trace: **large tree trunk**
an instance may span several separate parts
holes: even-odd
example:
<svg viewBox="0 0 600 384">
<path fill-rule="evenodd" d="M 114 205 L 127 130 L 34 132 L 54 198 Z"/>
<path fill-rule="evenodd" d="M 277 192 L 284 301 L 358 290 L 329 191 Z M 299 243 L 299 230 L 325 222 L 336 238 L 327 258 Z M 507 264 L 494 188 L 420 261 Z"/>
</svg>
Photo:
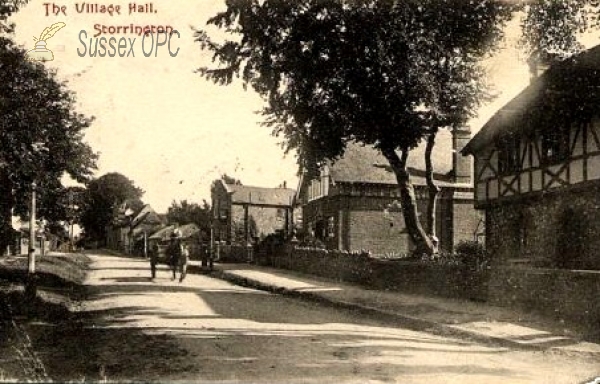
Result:
<svg viewBox="0 0 600 384">
<path fill-rule="evenodd" d="M 437 197 L 439 193 L 439 188 L 435 183 L 433 179 L 433 167 L 431 157 L 432 151 L 435 144 L 436 133 L 435 132 L 428 135 L 425 153 L 426 177 L 427 188 L 428 190 L 427 221 L 427 233 L 432 240 L 437 239 L 436 234 L 436 213 Z M 434 241 L 434 252 L 438 252 L 439 241 Z"/>
<path fill-rule="evenodd" d="M 382 153 L 389 162 L 398 182 L 403 215 L 408 233 L 416 247 L 415 254 L 419 256 L 424 254 L 429 255 L 433 254 L 434 250 L 434 246 L 429 237 L 423 229 L 418 218 L 418 213 L 414 188 L 410 180 L 410 175 L 406 167 L 406 163 L 408 156 L 408 150 L 402 151 L 402 157 L 400 158 L 393 148 L 382 148 Z"/>
</svg>

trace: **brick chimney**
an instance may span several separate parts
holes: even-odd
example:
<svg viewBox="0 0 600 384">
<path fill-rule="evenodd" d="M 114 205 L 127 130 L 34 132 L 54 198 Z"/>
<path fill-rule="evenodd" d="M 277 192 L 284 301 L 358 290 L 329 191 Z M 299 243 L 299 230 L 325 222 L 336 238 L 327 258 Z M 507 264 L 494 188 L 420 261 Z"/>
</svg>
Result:
<svg viewBox="0 0 600 384">
<path fill-rule="evenodd" d="M 454 183 L 468 184 L 471 183 L 472 167 L 472 156 L 462 156 L 461 151 L 471 139 L 471 130 L 467 127 L 463 127 L 452 130 L 453 167 Z"/>
</svg>

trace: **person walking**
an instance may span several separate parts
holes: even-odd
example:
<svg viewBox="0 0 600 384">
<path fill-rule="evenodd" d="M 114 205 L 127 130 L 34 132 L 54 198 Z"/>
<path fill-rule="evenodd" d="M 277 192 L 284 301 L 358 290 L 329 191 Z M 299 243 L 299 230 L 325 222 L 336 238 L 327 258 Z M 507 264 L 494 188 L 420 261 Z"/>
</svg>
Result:
<svg viewBox="0 0 600 384">
<path fill-rule="evenodd" d="M 171 234 L 170 243 L 166 251 L 167 251 L 168 262 L 172 272 L 172 280 L 176 280 L 176 273 L 181 259 L 183 255 L 183 248 L 181 242 L 180 236 L 178 231 L 175 231 Z"/>
<path fill-rule="evenodd" d="M 150 259 L 151 273 L 152 279 L 156 278 L 156 271 L 158 262 L 159 254 L 159 246 L 157 242 L 154 242 L 150 249 Z"/>
<path fill-rule="evenodd" d="M 189 259 L 189 248 L 187 244 L 183 244 L 182 246 L 182 250 L 178 261 L 178 265 L 180 274 L 180 277 L 179 282 L 183 282 L 187 274 L 187 266 Z"/>
</svg>

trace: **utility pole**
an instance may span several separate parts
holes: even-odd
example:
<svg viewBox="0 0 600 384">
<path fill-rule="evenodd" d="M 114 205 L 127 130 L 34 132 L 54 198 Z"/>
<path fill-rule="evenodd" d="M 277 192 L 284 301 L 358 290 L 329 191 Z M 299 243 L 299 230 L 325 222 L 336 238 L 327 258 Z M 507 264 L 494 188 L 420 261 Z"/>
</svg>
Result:
<svg viewBox="0 0 600 384">
<path fill-rule="evenodd" d="M 31 193 L 29 225 L 29 239 L 28 262 L 28 271 L 26 293 L 27 298 L 32 301 L 36 296 L 36 283 L 35 260 L 35 255 L 36 231 L 35 227 L 36 219 L 36 182 L 31 182 Z"/>
<path fill-rule="evenodd" d="M 69 206 L 69 252 L 74 252 L 73 235 L 73 224 L 74 216 L 73 218 L 74 212 L 74 200 L 73 191 L 69 190 L 68 194 Z"/>
</svg>

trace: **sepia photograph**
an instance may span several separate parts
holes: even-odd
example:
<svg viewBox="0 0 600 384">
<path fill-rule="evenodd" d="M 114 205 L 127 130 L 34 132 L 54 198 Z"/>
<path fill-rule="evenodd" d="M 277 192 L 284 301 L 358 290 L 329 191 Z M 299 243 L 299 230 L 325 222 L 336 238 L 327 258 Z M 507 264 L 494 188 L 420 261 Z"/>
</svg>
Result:
<svg viewBox="0 0 600 384">
<path fill-rule="evenodd" d="M 156 0 L 152 1 L 0 0 L 0 383 L 30 383 L 447 384 L 600 384 L 600 0 Z"/>
</svg>

